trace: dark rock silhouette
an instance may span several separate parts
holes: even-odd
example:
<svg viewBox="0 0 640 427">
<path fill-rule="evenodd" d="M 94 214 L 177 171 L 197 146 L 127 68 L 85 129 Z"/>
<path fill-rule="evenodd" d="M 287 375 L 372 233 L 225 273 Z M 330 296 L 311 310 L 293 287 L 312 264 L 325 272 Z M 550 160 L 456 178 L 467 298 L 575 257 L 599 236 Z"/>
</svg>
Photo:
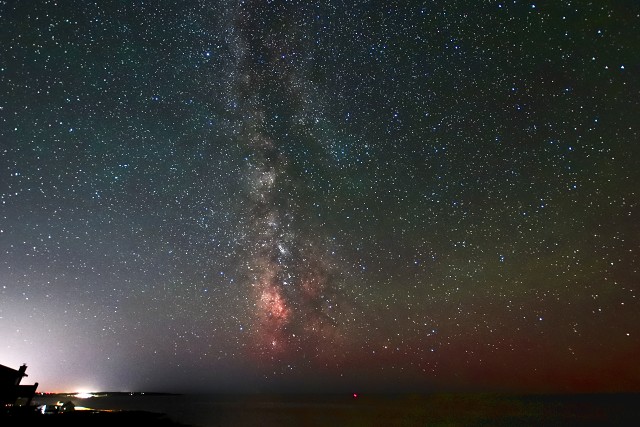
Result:
<svg viewBox="0 0 640 427">
<path fill-rule="evenodd" d="M 19 405 L 21 399 L 25 399 L 24 405 L 29 407 L 38 387 L 38 383 L 31 385 L 21 385 L 22 378 L 28 376 L 25 372 L 27 368 L 26 364 L 24 364 L 17 370 L 13 369 L 3 365 L 0 365 L 0 405 L 5 406 L 14 406 Z"/>
</svg>

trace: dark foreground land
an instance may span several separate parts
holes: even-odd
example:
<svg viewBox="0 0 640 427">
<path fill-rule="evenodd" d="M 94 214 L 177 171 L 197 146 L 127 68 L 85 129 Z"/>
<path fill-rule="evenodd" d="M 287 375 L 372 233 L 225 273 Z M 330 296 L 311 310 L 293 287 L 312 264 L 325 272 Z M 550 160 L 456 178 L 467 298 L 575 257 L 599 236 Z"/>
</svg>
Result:
<svg viewBox="0 0 640 427">
<path fill-rule="evenodd" d="M 157 413 L 142 411 L 73 411 L 65 413 L 55 414 L 42 414 L 33 410 L 21 410 L 4 413 L 0 415 L 0 426 L 5 427 L 36 427 L 40 426 L 45 427 L 110 427 L 133 426 L 166 427 L 186 427 L 185 425 L 174 422 L 165 415 Z"/>
</svg>

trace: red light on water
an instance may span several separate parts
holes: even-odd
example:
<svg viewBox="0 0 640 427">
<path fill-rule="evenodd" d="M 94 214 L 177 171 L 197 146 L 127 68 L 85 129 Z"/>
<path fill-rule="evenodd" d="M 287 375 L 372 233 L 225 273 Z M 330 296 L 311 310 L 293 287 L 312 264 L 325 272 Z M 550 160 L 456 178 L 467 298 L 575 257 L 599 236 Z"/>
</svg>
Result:
<svg viewBox="0 0 640 427">
<path fill-rule="evenodd" d="M 352 395 L 354 399 L 358 398 L 359 397 L 358 393 L 353 393 Z"/>
</svg>

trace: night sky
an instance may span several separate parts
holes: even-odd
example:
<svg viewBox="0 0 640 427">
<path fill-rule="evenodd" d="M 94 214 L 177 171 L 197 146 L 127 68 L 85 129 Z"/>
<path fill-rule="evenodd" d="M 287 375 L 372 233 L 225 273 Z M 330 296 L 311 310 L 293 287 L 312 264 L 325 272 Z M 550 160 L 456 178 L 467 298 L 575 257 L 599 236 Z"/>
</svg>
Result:
<svg viewBox="0 0 640 427">
<path fill-rule="evenodd" d="M 28 365 L 26 383 L 40 382 L 39 391 L 89 390 L 206 392 L 257 391 L 640 391 L 640 319 L 640 3 L 634 0 L 481 1 L 111 0 L 0 0 L 0 365 Z"/>
</svg>

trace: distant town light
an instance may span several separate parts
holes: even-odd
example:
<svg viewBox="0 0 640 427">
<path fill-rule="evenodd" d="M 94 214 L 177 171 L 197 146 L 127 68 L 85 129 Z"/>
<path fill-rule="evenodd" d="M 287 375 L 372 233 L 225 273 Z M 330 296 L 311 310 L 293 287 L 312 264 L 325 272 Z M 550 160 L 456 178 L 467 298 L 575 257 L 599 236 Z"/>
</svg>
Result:
<svg viewBox="0 0 640 427">
<path fill-rule="evenodd" d="M 90 392 L 82 391 L 80 391 L 74 395 L 74 397 L 84 399 L 92 397 L 96 397 L 96 395 Z"/>
</svg>

